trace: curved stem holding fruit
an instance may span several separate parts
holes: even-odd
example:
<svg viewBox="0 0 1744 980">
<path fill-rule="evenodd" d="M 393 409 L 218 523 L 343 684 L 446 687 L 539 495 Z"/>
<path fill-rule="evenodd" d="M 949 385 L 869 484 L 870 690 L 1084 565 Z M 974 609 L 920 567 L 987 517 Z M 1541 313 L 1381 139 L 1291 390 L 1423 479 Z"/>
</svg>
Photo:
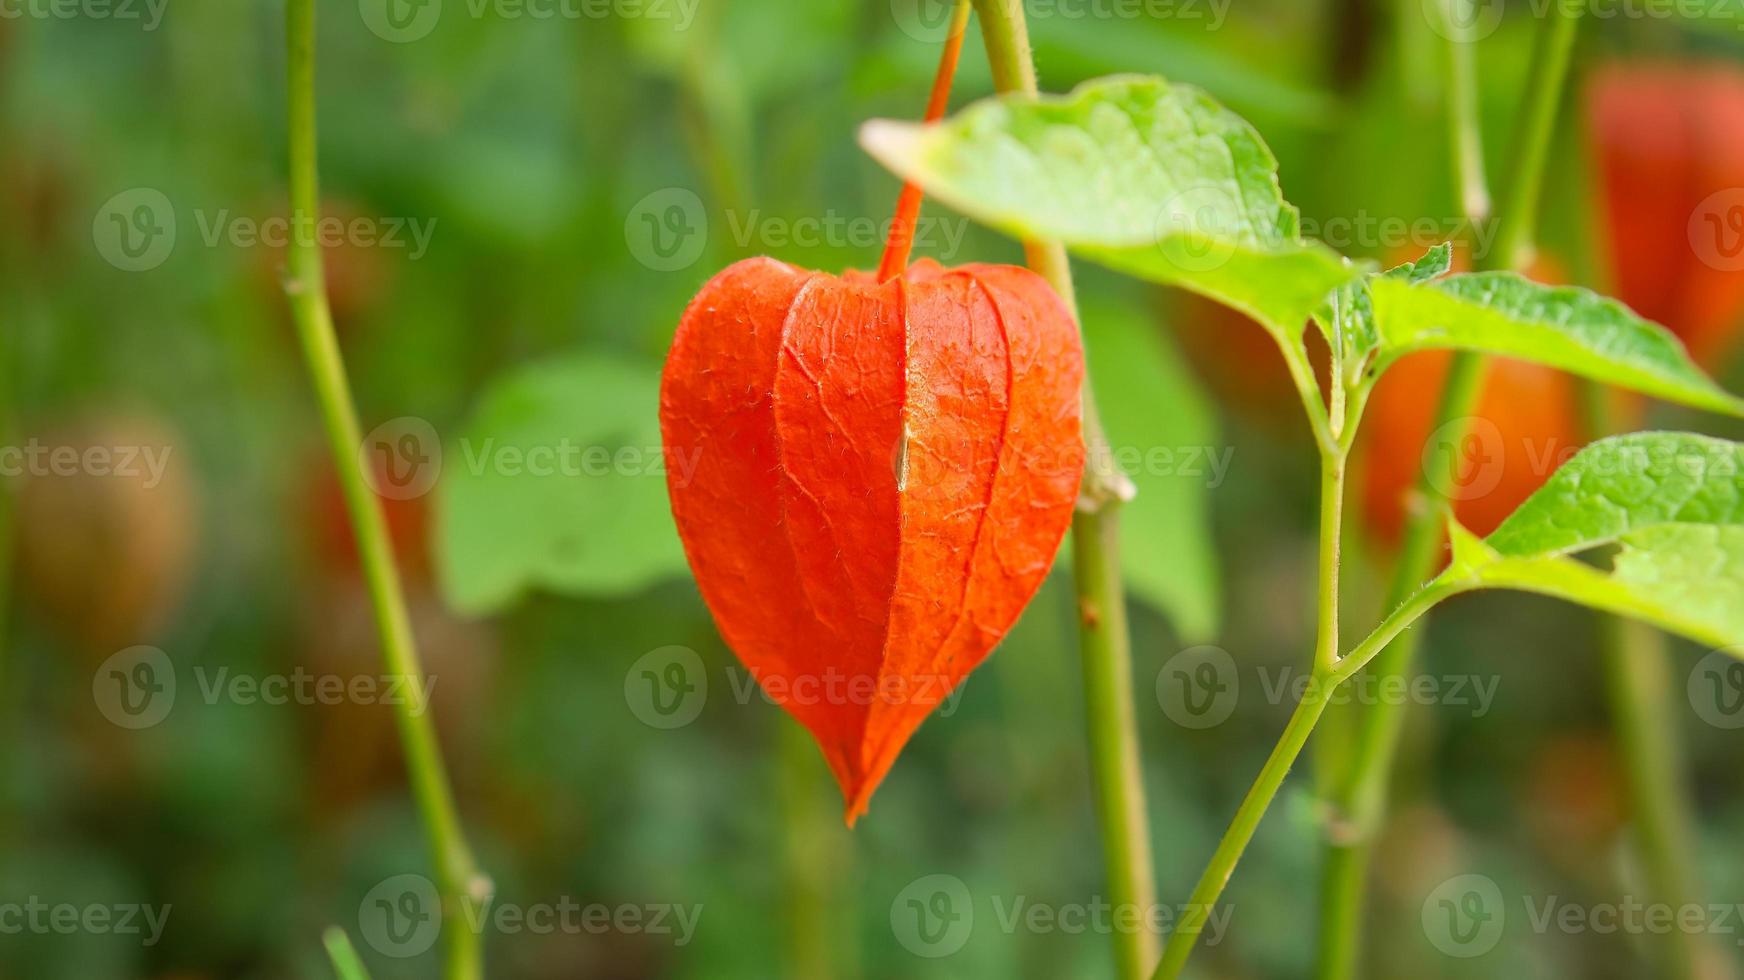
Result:
<svg viewBox="0 0 1744 980">
<path fill-rule="evenodd" d="M 1088 373 L 1083 386 L 1082 423 L 1087 460 L 1078 510 L 1073 523 L 1073 558 L 1093 787 L 1096 800 L 1109 900 L 1117 908 L 1133 909 L 1142 922 L 1155 904 L 1151 842 L 1132 696 L 1131 653 L 1118 548 L 1119 504 L 1133 495 L 1131 484 L 1116 466 L 1096 410 Z M 1036 96 L 1038 89 L 1021 0 L 975 0 L 995 87 L 999 92 Z M 1024 248 L 1029 267 L 1050 283 L 1077 320 L 1073 283 L 1066 251 L 1058 242 L 1025 241 Z M 1117 976 L 1123 979 L 1142 978 L 1157 955 L 1158 937 L 1143 928 L 1113 932 Z"/>
<path fill-rule="evenodd" d="M 286 10 L 290 201 L 293 233 L 287 249 L 286 293 L 317 399 L 373 605 L 387 675 L 404 680 L 413 695 L 398 702 L 394 709 L 414 795 L 426 831 L 441 901 L 446 952 L 444 976 L 452 980 L 473 980 L 483 975 L 481 939 L 469 912 L 488 899 L 492 884 L 478 870 L 463 834 L 428 704 L 424 676 L 380 504 L 366 480 L 359 453 L 363 440 L 327 302 L 319 245 L 313 233 L 319 212 L 314 75 L 314 0 L 289 0 Z"/>
<path fill-rule="evenodd" d="M 923 195 L 921 187 L 912 181 L 906 181 L 901 190 L 877 275 L 878 282 L 885 282 L 902 274 L 908 265 Z M 933 124 L 944 117 L 971 9 L 970 0 L 956 0 L 923 120 Z"/>
<path fill-rule="evenodd" d="M 1337 709 L 1349 713 L 1339 721 L 1354 728 L 1344 771 L 1327 774 L 1322 784 L 1329 812 L 1321 878 L 1321 921 L 1317 975 L 1327 980 L 1355 975 L 1371 843 L 1379 822 L 1404 716 L 1404 705 L 1385 702 Z M 1474 267 L 1485 270 L 1519 267 L 1530 261 L 1544 168 L 1579 20 L 1578 5 L 1558 0 L 1553 15 L 1542 28 L 1507 172 L 1513 176 L 1500 212 L 1496 240 L 1488 253 L 1473 258 Z M 1484 185 L 1480 131 L 1476 116 L 1471 42 L 1448 30 L 1448 110 L 1454 135 L 1457 190 L 1470 226 L 1488 219 L 1488 191 Z M 1413 506 L 1386 602 L 1397 605 L 1433 573 L 1442 541 L 1442 515 L 1448 502 L 1440 487 L 1445 474 L 1423 468 L 1412 494 Z M 1481 395 L 1487 360 L 1480 354 L 1458 351 L 1451 359 L 1431 431 L 1455 446 L 1461 443 Z M 1404 635 L 1378 656 L 1374 670 L 1380 678 L 1403 678 L 1414 663 L 1418 633 Z"/>
</svg>

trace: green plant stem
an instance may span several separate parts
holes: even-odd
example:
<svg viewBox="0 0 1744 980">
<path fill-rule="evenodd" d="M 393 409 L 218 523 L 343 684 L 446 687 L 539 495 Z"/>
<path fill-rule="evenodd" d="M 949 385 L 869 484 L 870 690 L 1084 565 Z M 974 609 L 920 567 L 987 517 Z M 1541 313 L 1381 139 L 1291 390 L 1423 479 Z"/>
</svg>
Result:
<svg viewBox="0 0 1744 980">
<path fill-rule="evenodd" d="M 1136 733 L 1127 622 L 1118 558 L 1118 502 L 1095 512 L 1079 512 L 1073 519 L 1073 572 L 1078 591 L 1082 662 L 1091 763 L 1110 903 L 1116 908 L 1136 910 L 1140 922 L 1155 904 L 1147 810 Z M 1141 928 L 1114 931 L 1118 977 L 1140 978 L 1157 956 L 1157 936 Z"/>
<path fill-rule="evenodd" d="M 319 406 L 374 609 L 387 674 L 406 680 L 405 690 L 427 692 L 399 577 L 379 503 L 366 480 L 360 459 L 362 436 L 327 303 L 320 251 L 313 232 L 319 213 L 314 65 L 315 14 L 312 0 L 287 0 L 289 168 L 293 236 L 287 252 L 286 292 Z M 488 900 L 491 884 L 478 870 L 462 832 L 433 721 L 421 694 L 396 704 L 396 718 L 415 799 L 424 823 L 443 907 L 443 932 L 446 947 L 445 976 L 453 980 L 471 980 L 482 976 L 481 935 L 471 927 L 470 907 Z"/>
<path fill-rule="evenodd" d="M 1614 735 L 1622 765 L 1633 837 L 1652 902 L 1672 908 L 1701 904 L 1701 894 L 1687 842 L 1696 838 L 1683 781 L 1684 757 L 1669 704 L 1674 699 L 1668 652 L 1663 635 L 1650 626 L 1614 615 L 1600 614 L 1598 629 Z M 1658 938 L 1654 975 L 1673 980 L 1692 980 L 1733 975 L 1722 957 L 1713 956 L 1703 932 L 1676 928 Z"/>
<path fill-rule="evenodd" d="M 843 939 L 831 916 L 838 910 L 838 883 L 842 880 L 839 848 L 829 834 L 840 829 L 839 813 L 820 802 L 820 770 L 816 745 L 807 730 L 789 717 L 773 719 L 779 727 L 776 781 L 782 816 L 783 880 L 787 910 L 783 918 L 785 963 L 783 974 L 794 980 L 829 980 L 837 974 L 833 961 L 852 962 L 852 957 L 840 956 Z"/>
<path fill-rule="evenodd" d="M 1329 692 L 1325 687 L 1325 675 L 1316 673 L 1257 778 L 1242 802 L 1182 912 L 1180 927 L 1170 937 L 1152 980 L 1172 980 L 1179 975 L 1198 940 L 1198 929 L 1216 903 L 1267 809 L 1281 787 L 1289 770 L 1301 752 L 1326 706 Z"/>
<path fill-rule="evenodd" d="M 1359 956 L 1370 851 L 1379 824 L 1404 717 L 1403 704 L 1383 703 L 1345 708 L 1354 715 L 1355 736 L 1347 773 L 1330 774 L 1321 785 L 1330 788 L 1327 844 L 1324 851 L 1320 893 L 1322 908 L 1317 975 L 1325 980 L 1353 977 Z M 1531 261 L 1542 178 L 1579 20 L 1579 6 L 1561 0 L 1540 33 L 1524 103 L 1511 152 L 1510 183 L 1500 213 L 1496 239 L 1489 253 L 1473 258 L 1478 269 L 1520 268 Z M 1441 515 L 1448 501 L 1437 486 L 1442 475 L 1423 468 L 1414 491 L 1412 512 L 1387 598 L 1389 607 L 1401 601 L 1435 570 L 1442 539 Z M 1472 89 L 1471 44 L 1454 39 L 1449 46 L 1449 104 L 1456 147 L 1456 178 L 1463 207 L 1487 206 L 1488 195 L 1483 186 L 1481 140 Z M 1461 445 L 1480 398 L 1488 362 L 1480 355 L 1462 351 L 1451 358 L 1432 428 L 1450 445 Z M 1417 633 L 1404 636 L 1379 656 L 1374 669 L 1378 678 L 1405 678 L 1415 660 Z M 1467 218 L 1474 225 L 1489 218 L 1484 211 L 1468 211 Z"/>
<path fill-rule="evenodd" d="M 1186 916 L 1191 915 L 1198 926 L 1216 903 L 1241 856 L 1336 689 L 1363 668 L 1382 649 L 1437 603 L 1463 590 L 1462 585 L 1437 583 L 1419 590 L 1392 612 L 1372 633 L 1325 672 L 1317 670 L 1274 749 L 1242 803 L 1188 900 L 1182 926 L 1165 947 L 1163 958 L 1151 980 L 1171 980 L 1179 976 L 1197 940 L 1198 928 L 1189 929 Z"/>
<path fill-rule="evenodd" d="M 1445 81 L 1449 106 L 1447 117 L 1455 180 L 1455 188 L 1462 214 L 1470 222 L 1486 221 L 1491 210 L 1488 182 L 1485 175 L 1483 143 L 1478 120 L 1474 44 L 1455 40 L 1445 47 Z M 1450 16 L 1442 29 L 1445 34 L 1453 34 L 1452 21 L 1469 22 L 1469 10 L 1461 9 L 1458 17 Z M 1444 9 L 1469 7 L 1471 0 L 1443 0 Z"/>
<path fill-rule="evenodd" d="M 1116 907 L 1132 909 L 1143 919 L 1155 903 L 1150 834 L 1133 705 L 1130 642 L 1118 549 L 1118 513 L 1121 502 L 1132 495 L 1131 485 L 1116 466 L 1096 410 L 1089 377 L 1085 376 L 1082 402 L 1083 436 L 1088 457 L 1078 509 L 1073 522 L 1073 558 L 1092 779 L 1098 815 L 1109 901 Z M 1035 97 L 1038 88 L 1021 0 L 974 0 L 996 90 Z M 1077 319 L 1074 288 L 1067 253 L 1058 242 L 1026 241 L 1023 246 L 1029 266 L 1049 282 Z M 1116 975 L 1126 980 L 1142 977 L 1157 955 L 1158 937 L 1143 928 L 1113 932 Z"/>
<path fill-rule="evenodd" d="M 1667 646 L 1663 634 L 1645 623 L 1600 613 L 1597 625 L 1601 659 L 1635 846 L 1651 901 L 1673 908 L 1702 904 L 1702 890 L 1689 842 L 1698 839 L 1683 778 L 1687 770 L 1672 704 L 1684 695 L 1674 689 Z M 1737 975 L 1725 956 L 1699 931 L 1674 929 L 1657 938 L 1655 974 L 1673 980 L 1720 980 Z M 1581 415 L 1587 439 L 1595 440 L 1638 425 L 1619 419 L 1599 384 L 1582 384 Z"/>
<path fill-rule="evenodd" d="M 1187 903 L 1181 926 L 1165 946 L 1163 959 L 1155 975 L 1165 978 L 1177 975 L 1191 953 L 1199 932 L 1262 818 L 1327 705 L 1338 663 L 1339 557 L 1347 448 L 1342 444 L 1322 453 L 1318 578 L 1317 633 L 1311 683 L 1259 775 L 1241 805 Z"/>
<path fill-rule="evenodd" d="M 1339 576 L 1346 453 L 1341 448 L 1333 452 L 1322 454 L 1321 473 L 1318 566 L 1317 638 L 1313 668 L 1317 674 L 1327 673 L 1335 666 L 1339 648 Z"/>
<path fill-rule="evenodd" d="M 338 980 L 370 980 L 368 972 L 345 931 L 337 926 L 326 929 L 323 935 L 323 941 Z"/>
</svg>

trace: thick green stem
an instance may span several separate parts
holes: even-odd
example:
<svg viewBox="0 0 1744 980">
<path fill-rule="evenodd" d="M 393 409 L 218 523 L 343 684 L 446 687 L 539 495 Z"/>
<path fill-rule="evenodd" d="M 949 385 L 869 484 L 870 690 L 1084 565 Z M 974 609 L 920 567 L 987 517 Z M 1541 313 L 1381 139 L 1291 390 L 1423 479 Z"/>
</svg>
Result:
<svg viewBox="0 0 1744 980">
<path fill-rule="evenodd" d="M 1118 502 L 1095 512 L 1081 512 L 1074 518 L 1074 576 L 1078 586 L 1081 651 L 1092 772 L 1110 905 L 1140 913 L 1135 921 L 1143 921 L 1155 901 L 1148 819 L 1136 733 L 1126 615 L 1118 563 Z M 1158 937 L 1141 928 L 1114 933 L 1118 977 L 1140 978 L 1156 959 Z"/>
<path fill-rule="evenodd" d="M 1082 402 L 1083 432 L 1088 457 L 1079 508 L 1073 524 L 1074 574 L 1077 595 L 1092 777 L 1099 820 L 1109 901 L 1146 919 L 1155 902 L 1148 819 L 1133 706 L 1130 641 L 1118 551 L 1118 508 L 1133 490 L 1117 467 L 1097 415 L 1089 378 L 1085 377 Z M 997 91 L 1035 96 L 1038 88 L 1021 0 L 974 0 Z M 1028 265 L 1051 284 L 1076 318 L 1075 294 L 1066 250 L 1058 242 L 1026 241 L 1024 247 Z M 1113 933 L 1116 975 L 1126 980 L 1143 977 L 1156 956 L 1158 937 L 1141 928 Z"/>
<path fill-rule="evenodd" d="M 1322 917 L 1317 975 L 1325 980 L 1338 980 L 1355 975 L 1360 948 L 1366 875 L 1373 838 L 1380 820 L 1404 716 L 1403 704 L 1383 702 L 1339 709 L 1356 717 L 1339 719 L 1356 730 L 1346 772 L 1330 774 L 1321 782 L 1330 814 L 1321 883 Z M 1531 261 L 1542 177 L 1578 25 L 1579 5 L 1560 0 L 1541 32 L 1511 153 L 1510 182 L 1499 216 L 1496 240 L 1488 253 L 1473 257 L 1478 269 L 1521 268 Z M 1471 43 L 1455 39 L 1449 45 L 1449 104 L 1455 143 L 1457 189 L 1471 224 L 1488 220 L 1482 168 L 1481 140 L 1475 112 Z M 1447 501 L 1440 488 L 1446 474 L 1424 468 L 1414 491 L 1412 513 L 1388 596 L 1389 605 L 1400 602 L 1434 572 L 1442 538 L 1441 517 Z M 1487 364 L 1481 355 L 1460 351 L 1451 360 L 1431 430 L 1451 445 L 1460 446 L 1480 397 Z M 1380 654 L 1373 669 L 1379 678 L 1404 679 L 1415 660 L 1416 634 L 1409 634 Z"/>
<path fill-rule="evenodd" d="M 482 975 L 482 939 L 469 912 L 489 898 L 491 883 L 478 871 L 462 831 L 431 715 L 423 699 L 429 688 L 424 679 L 383 513 L 363 471 L 359 451 L 363 441 L 326 298 L 320 250 L 314 232 L 319 213 L 314 65 L 315 14 L 312 0 L 287 0 L 289 166 L 292 237 L 287 252 L 286 292 L 316 395 L 374 609 L 386 672 L 414 694 L 395 705 L 396 718 L 415 800 L 424 823 L 443 907 L 443 931 L 446 947 L 445 976 L 453 980 L 474 980 Z"/>
</svg>

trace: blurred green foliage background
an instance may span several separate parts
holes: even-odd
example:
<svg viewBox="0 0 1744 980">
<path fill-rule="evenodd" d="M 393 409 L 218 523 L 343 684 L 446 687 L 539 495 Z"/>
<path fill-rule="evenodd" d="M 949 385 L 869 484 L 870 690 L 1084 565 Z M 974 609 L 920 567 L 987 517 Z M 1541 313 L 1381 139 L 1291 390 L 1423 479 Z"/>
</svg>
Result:
<svg viewBox="0 0 1744 980">
<path fill-rule="evenodd" d="M 322 0 L 319 12 L 321 167 L 327 213 L 364 222 L 325 253 L 338 325 L 365 427 L 423 422 L 445 454 L 439 483 L 388 505 L 467 829 L 505 905 L 702 906 L 694 937 L 629 930 L 489 934 L 491 973 L 504 977 L 1100 977 L 1112 970 L 1104 936 L 1000 928 L 992 903 L 1090 903 L 1102 884 L 1087 778 L 1071 593 L 1058 573 L 949 714 L 925 725 L 854 832 L 842 828 L 828 771 L 793 722 L 745 686 L 683 567 L 656 473 L 562 480 L 466 473 L 472 439 L 652 448 L 658 366 L 684 304 L 715 269 L 750 253 L 826 270 L 874 267 L 897 184 L 855 147 L 862 119 L 919 115 L 937 51 L 940 5 L 894 0 L 671 0 L 542 18 L 515 4 L 432 0 L 402 31 L 372 1 Z M 1 525 L 10 555 L 0 667 L 0 902 L 170 906 L 161 940 L 90 930 L 0 933 L 0 977 L 325 977 L 321 928 L 359 930 L 360 902 L 385 878 L 428 870 L 387 707 L 374 703 L 270 705 L 208 690 L 216 677 L 369 676 L 380 671 L 368 608 L 278 281 L 283 255 L 249 230 L 285 211 L 282 6 L 142 0 L 132 7 L 5 5 L 0 20 L 0 407 L 7 445 L 143 447 L 169 453 L 161 480 L 9 473 Z M 1255 328 L 1184 297 L 1080 269 L 1097 390 L 1118 444 L 1227 451 L 1228 475 L 1149 475 L 1126 528 L 1139 701 L 1161 897 L 1182 900 L 1289 712 L 1260 681 L 1305 662 L 1310 637 L 1314 457 L 1276 359 Z M 1610 902 L 1632 887 L 1629 834 L 1587 615 L 1545 601 L 1500 595 L 1460 601 L 1431 627 L 1424 670 L 1497 681 L 1490 711 L 1444 703 L 1413 711 L 1371 914 L 1374 976 L 1642 977 L 1640 936 L 1510 932 L 1495 952 L 1471 962 L 1441 956 L 1418 925 L 1423 895 L 1449 875 L 1482 870 L 1516 893 Z M 1352 231 L 1345 253 L 1398 261 L 1459 232 L 1446 159 L 1438 44 L 1414 0 L 1183 2 L 1116 17 L 1121 4 L 1051 4 L 1031 12 L 1044 89 L 1124 70 L 1195 82 L 1253 121 L 1280 156 L 1284 188 L 1311 230 L 1359 220 L 1433 218 L 1437 237 Z M 1553 159 L 1544 245 L 1572 282 L 1608 284 L 1584 114 L 1582 73 L 1619 58 L 1733 63 L 1744 51 L 1738 23 L 1609 18 L 1588 25 Z M 1232 930 L 1195 960 L 1204 977 L 1301 977 L 1312 954 L 1317 813 L 1298 773 L 1231 884 Z M 1744 899 L 1744 734 L 1681 714 L 1710 897 Z M 1216 643 L 1239 663 L 1244 693 L 1222 724 L 1196 731 L 1172 721 L 1155 692 L 1169 657 L 1196 643 Z M 956 875 L 976 898 L 974 935 L 950 958 L 920 958 L 892 935 L 892 902 L 911 881 Z M 1491 168 L 1501 159 L 1536 19 L 1519 3 L 1478 53 Z M 132 730 L 103 710 L 104 664 L 140 644 L 165 652 L 176 693 L 161 722 Z M 672 645 L 696 651 L 709 694 L 690 724 L 661 729 L 636 710 L 639 663 Z M 1021 261 L 1016 245 L 932 207 L 919 251 L 947 261 Z M 1349 555 L 1350 620 L 1372 623 L 1389 555 L 1358 521 Z M 144 270 L 115 260 L 116 235 L 165 228 L 163 209 L 133 225 L 141 187 L 167 201 L 171 246 Z M 400 960 L 359 941 L 377 977 L 435 975 L 435 953 Z M 988 70 L 972 36 L 954 102 L 988 93 Z M 1728 433 L 1715 421 L 1663 412 L 1653 421 Z M 1677 648 L 1676 678 L 1686 678 L 1702 652 Z"/>
</svg>

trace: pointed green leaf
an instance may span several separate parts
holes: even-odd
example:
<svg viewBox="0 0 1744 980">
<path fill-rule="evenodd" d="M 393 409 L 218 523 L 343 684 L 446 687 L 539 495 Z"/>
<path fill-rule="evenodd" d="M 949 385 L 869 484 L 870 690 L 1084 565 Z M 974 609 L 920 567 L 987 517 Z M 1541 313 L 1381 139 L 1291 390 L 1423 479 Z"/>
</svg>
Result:
<svg viewBox="0 0 1744 980">
<path fill-rule="evenodd" d="M 1532 361 L 1683 404 L 1734 415 L 1744 415 L 1744 401 L 1727 393 L 1698 369 L 1676 337 L 1662 327 L 1637 316 L 1623 304 L 1582 288 L 1542 286 L 1512 273 L 1472 273 L 1424 282 L 1387 276 L 1373 278 L 1367 283 L 1380 340 L 1380 367 L 1407 353 L 1427 349 L 1466 349 Z"/>
<path fill-rule="evenodd" d="M 1346 372 L 1345 383 L 1350 386 L 1358 385 L 1368 366 L 1369 355 L 1380 346 L 1380 337 L 1370 293 L 1370 283 L 1379 277 L 1411 283 L 1427 282 L 1446 274 L 1452 263 L 1452 243 L 1444 243 L 1430 249 L 1420 258 L 1377 273 L 1368 273 L 1339 287 L 1313 319 L 1329 345 L 1339 352 Z"/>
<path fill-rule="evenodd" d="M 1452 243 L 1445 242 L 1428 250 L 1422 257 L 1387 270 L 1383 275 L 1388 278 L 1399 279 L 1412 283 L 1421 283 L 1431 281 L 1448 273 L 1452 266 Z"/>
<path fill-rule="evenodd" d="M 535 587 L 572 595 L 616 596 L 635 592 L 666 576 L 682 574 L 686 567 L 668 507 L 657 415 L 658 368 L 590 355 L 532 365 L 495 382 L 485 393 L 461 438 L 445 447 L 436 508 L 435 551 L 439 581 L 449 602 L 463 613 L 482 614 L 497 611 Z"/>
<path fill-rule="evenodd" d="M 1716 647 L 1744 642 L 1744 444 L 1682 433 L 1639 433 L 1602 440 L 1588 447 L 1562 467 L 1485 541 L 1479 542 L 1462 529 L 1454 532 L 1455 559 L 1441 581 L 1470 588 L 1509 588 L 1536 592 L 1643 619 Z M 1609 546 L 1618 549 L 1608 568 L 1576 556 Z"/>
<path fill-rule="evenodd" d="M 1284 337 L 1294 334 L 1332 290 L 1360 271 L 1325 246 L 1300 240 L 1298 213 L 1280 194 L 1276 159 L 1252 126 L 1196 88 L 1146 76 L 1119 76 L 1085 83 L 1066 96 L 1033 100 L 1010 96 L 980 101 L 935 126 L 879 120 L 864 125 L 860 142 L 873 157 L 935 198 L 986 224 L 1020 237 L 1059 240 L 1080 254 L 1141 278 L 1183 286 L 1244 311 Z"/>
</svg>

